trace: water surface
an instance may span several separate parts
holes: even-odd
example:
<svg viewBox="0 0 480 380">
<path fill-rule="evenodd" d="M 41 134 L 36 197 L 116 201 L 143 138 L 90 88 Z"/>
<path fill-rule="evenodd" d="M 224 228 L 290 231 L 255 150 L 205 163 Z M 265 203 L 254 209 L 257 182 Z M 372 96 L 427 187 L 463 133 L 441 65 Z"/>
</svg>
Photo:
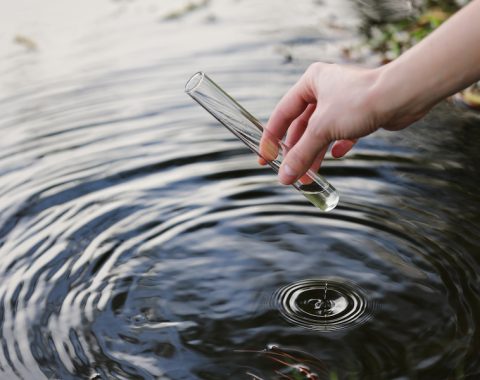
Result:
<svg viewBox="0 0 480 380">
<path fill-rule="evenodd" d="M 321 171 L 342 195 L 338 208 L 327 214 L 319 212 L 299 192 L 279 185 L 270 169 L 259 167 L 254 156 L 183 93 L 184 82 L 196 71 L 204 70 L 263 121 L 279 99 L 313 60 L 341 61 L 341 48 L 355 41 L 357 19 L 352 4 L 334 1 L 299 3 L 249 0 L 197 2 L 195 7 L 179 1 L 54 2 L 48 7 L 24 0 L 9 5 L 11 18 L 4 11 L 0 74 L 0 379 L 279 379 L 316 373 L 320 379 L 477 379 L 480 375 L 480 325 L 479 162 L 480 120 L 474 115 L 444 103 L 411 129 L 397 133 L 380 132 L 363 140 L 345 160 L 327 159 Z M 341 305 L 338 287 L 358 296 L 363 310 L 351 323 L 324 330 L 289 319 L 275 297 L 290 286 L 308 281 L 322 285 L 326 278 L 333 283 L 330 295 Z M 321 308 L 321 293 L 309 294 L 304 306 Z"/>
</svg>

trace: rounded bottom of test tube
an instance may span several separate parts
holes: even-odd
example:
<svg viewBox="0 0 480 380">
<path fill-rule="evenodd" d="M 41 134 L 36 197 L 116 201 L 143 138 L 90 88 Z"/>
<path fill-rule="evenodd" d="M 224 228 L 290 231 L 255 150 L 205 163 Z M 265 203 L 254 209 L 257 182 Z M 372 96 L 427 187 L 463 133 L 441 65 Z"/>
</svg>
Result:
<svg viewBox="0 0 480 380">
<path fill-rule="evenodd" d="M 339 197 L 338 193 L 333 186 L 329 186 L 325 188 L 321 188 L 315 183 L 312 184 L 304 185 L 299 186 L 298 189 L 310 202 L 321 210 L 327 212 L 335 208 L 339 201 Z"/>
</svg>

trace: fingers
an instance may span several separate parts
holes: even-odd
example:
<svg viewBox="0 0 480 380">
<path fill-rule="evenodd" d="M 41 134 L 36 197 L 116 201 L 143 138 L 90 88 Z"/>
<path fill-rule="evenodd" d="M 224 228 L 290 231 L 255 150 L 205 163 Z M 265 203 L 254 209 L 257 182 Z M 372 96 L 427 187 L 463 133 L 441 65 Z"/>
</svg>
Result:
<svg viewBox="0 0 480 380">
<path fill-rule="evenodd" d="M 346 153 L 350 151 L 357 141 L 357 139 L 347 139 L 345 140 L 339 140 L 334 143 L 331 150 L 333 158 L 339 158 L 343 157 Z"/>
<path fill-rule="evenodd" d="M 284 96 L 276 106 L 264 130 L 260 144 L 260 154 L 266 160 L 259 160 L 260 164 L 275 158 L 278 151 L 273 150 L 268 140 L 281 140 L 292 123 L 296 119 L 303 114 L 309 104 L 315 102 L 315 98 L 312 93 L 304 74 L 300 79 Z M 275 154 L 272 159 L 272 153 Z"/>
<path fill-rule="evenodd" d="M 312 93 L 304 74 L 300 79 L 284 96 L 276 106 L 267 124 L 266 129 L 275 136 L 280 139 L 284 136 L 287 130 L 295 119 L 297 119 L 305 110 L 310 103 L 315 103 L 316 100 Z"/>
<path fill-rule="evenodd" d="M 268 132 L 269 131 L 264 130 L 261 137 L 260 146 L 260 155 L 261 155 L 258 159 L 259 165 L 265 165 L 269 161 L 273 161 L 278 155 L 279 148 L 279 144 L 278 139 Z"/>
<path fill-rule="evenodd" d="M 263 166 L 267 164 L 267 162 L 263 157 L 259 156 L 257 159 L 258 163 Z"/>
<path fill-rule="evenodd" d="M 309 170 L 314 171 L 312 172 L 317 173 L 320 167 L 329 146 L 325 146 L 323 150 L 318 154 Z M 309 184 L 313 182 L 313 179 L 307 174 L 302 175 L 299 180 L 303 185 Z"/>
<path fill-rule="evenodd" d="M 298 141 L 301 137 L 307 128 L 308 122 L 315 109 L 316 104 L 309 104 L 305 110 L 292 124 L 288 130 L 286 138 L 285 143 L 289 148 L 294 146 Z M 312 182 L 312 179 L 307 175 L 305 175 L 299 179 L 304 184 L 308 184 Z M 318 162 L 318 166 L 314 169 L 317 170 L 320 166 L 323 156 L 321 157 L 317 157 L 314 164 Z"/>
<path fill-rule="evenodd" d="M 306 108 L 304 112 L 296 119 L 294 121 L 288 129 L 286 138 L 284 143 L 289 147 L 293 147 L 297 142 L 303 134 L 308 124 L 308 122 L 316 107 L 316 104 L 309 104 Z"/>
<path fill-rule="evenodd" d="M 289 151 L 283 161 L 279 174 L 280 182 L 284 184 L 291 184 L 304 174 L 305 174 L 315 161 L 330 143 L 330 139 L 328 135 L 328 129 L 322 125 L 322 117 L 321 112 L 317 108 L 310 118 L 306 130 L 296 144 Z"/>
<path fill-rule="evenodd" d="M 292 123 L 288 129 L 287 136 L 284 143 L 289 147 L 294 146 L 303 134 L 307 126 L 309 119 L 314 111 L 316 106 L 315 104 L 309 104 L 303 113 L 296 119 Z M 265 129 L 260 144 L 260 151 L 262 156 L 257 158 L 260 165 L 265 165 L 268 161 L 272 161 L 277 157 L 279 148 L 278 139 Z"/>
</svg>

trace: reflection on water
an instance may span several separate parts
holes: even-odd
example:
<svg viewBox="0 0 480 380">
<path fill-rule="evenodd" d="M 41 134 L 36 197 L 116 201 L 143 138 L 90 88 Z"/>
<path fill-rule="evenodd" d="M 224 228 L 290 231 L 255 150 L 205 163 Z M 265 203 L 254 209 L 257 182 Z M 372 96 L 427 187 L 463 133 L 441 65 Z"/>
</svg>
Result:
<svg viewBox="0 0 480 380">
<path fill-rule="evenodd" d="M 13 2 L 1 42 L 0 84 L 0 378 L 19 379 L 228 379 L 307 377 L 349 379 L 474 379 L 480 376 L 480 323 L 479 194 L 479 119 L 443 104 L 417 126 L 399 133 L 380 132 L 362 141 L 345 160 L 327 160 L 321 171 L 343 195 L 339 207 L 327 215 L 319 212 L 300 194 L 278 184 L 270 169 L 259 167 L 254 156 L 182 93 L 187 76 L 200 68 L 212 73 L 245 107 L 264 121 L 277 100 L 314 59 L 335 60 L 343 42 L 353 37 L 354 13 L 348 3 L 326 2 L 214 1 L 176 18 L 166 17 L 189 3 L 176 1 L 114 2 L 55 2 L 59 7 L 40 7 L 34 1 Z M 323 332 L 293 324 L 271 297 L 309 279 L 329 280 L 297 299 L 308 313 L 348 310 L 362 311 L 349 327 Z M 35 51 L 15 43 L 15 35 L 26 36 L 36 44 Z M 332 20 L 345 28 L 328 28 Z"/>
</svg>

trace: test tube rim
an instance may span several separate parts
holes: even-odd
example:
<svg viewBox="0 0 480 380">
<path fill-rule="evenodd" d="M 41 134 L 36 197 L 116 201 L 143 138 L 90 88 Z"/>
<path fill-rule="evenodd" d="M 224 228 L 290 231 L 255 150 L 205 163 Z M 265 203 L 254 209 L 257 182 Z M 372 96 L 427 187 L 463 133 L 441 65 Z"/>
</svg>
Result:
<svg viewBox="0 0 480 380">
<path fill-rule="evenodd" d="M 185 86 L 185 91 L 187 94 L 191 94 L 195 92 L 197 88 L 201 85 L 205 77 L 205 73 L 203 71 L 199 71 L 192 75 L 192 76 L 187 82 Z"/>
</svg>

